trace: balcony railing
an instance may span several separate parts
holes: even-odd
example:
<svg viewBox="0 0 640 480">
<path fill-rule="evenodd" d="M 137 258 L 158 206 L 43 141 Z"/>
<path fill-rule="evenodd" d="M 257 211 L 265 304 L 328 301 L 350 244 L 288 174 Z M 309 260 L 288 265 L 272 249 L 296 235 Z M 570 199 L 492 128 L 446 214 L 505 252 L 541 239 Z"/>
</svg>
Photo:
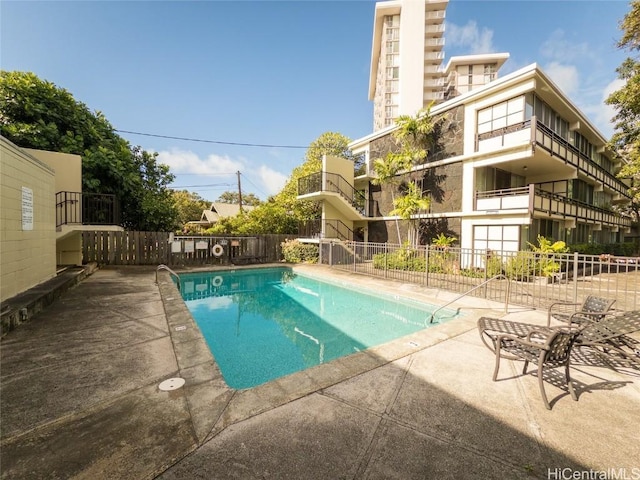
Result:
<svg viewBox="0 0 640 480">
<path fill-rule="evenodd" d="M 433 20 L 442 20 L 446 18 L 446 11 L 444 10 L 436 10 L 434 11 L 427 11 L 425 15 L 426 19 Z"/>
<path fill-rule="evenodd" d="M 318 219 L 301 223 L 299 227 L 299 236 L 306 238 L 315 238 L 320 239 L 331 238 L 335 238 L 346 241 L 354 241 L 354 232 L 346 224 L 339 220 L 335 219 L 330 219 L 324 220 Z"/>
<path fill-rule="evenodd" d="M 612 226 L 619 226 L 630 227 L 632 221 L 628 218 L 620 216 L 614 212 L 573 199 L 539 189 L 534 183 L 528 186 L 509 189 L 476 192 L 476 210 L 497 212 L 501 211 L 519 209 L 527 209 L 531 215 L 536 211 L 597 224 L 606 224 Z"/>
<path fill-rule="evenodd" d="M 310 175 L 303 177 L 298 180 L 298 195 L 303 195 L 322 192 L 333 192 L 338 194 L 362 215 L 366 215 L 366 200 L 363 192 L 355 189 L 345 178 L 338 174 L 327 172 L 317 172 Z"/>
<path fill-rule="evenodd" d="M 436 52 L 430 51 L 432 52 L 426 52 L 425 55 L 425 60 L 440 60 L 444 59 L 445 55 L 444 52 Z"/>
<path fill-rule="evenodd" d="M 443 38 L 429 38 L 425 39 L 425 45 L 428 46 L 444 46 L 445 44 L 445 39 Z"/>
<path fill-rule="evenodd" d="M 529 120 L 477 135 L 476 151 L 480 151 L 484 148 L 496 148 L 518 144 L 528 141 L 537 148 L 541 148 L 553 156 L 557 157 L 566 163 L 571 165 L 584 175 L 597 180 L 607 189 L 628 198 L 628 187 L 612 173 L 596 163 L 572 145 L 565 139 L 537 120 L 534 115 Z M 486 146 L 486 141 L 490 141 L 490 146 Z"/>
<path fill-rule="evenodd" d="M 429 34 L 433 34 L 444 33 L 446 28 L 444 23 L 439 24 L 427 25 L 425 28 L 425 32 Z"/>
<path fill-rule="evenodd" d="M 61 191 L 56 194 L 56 227 L 63 225 L 73 224 L 92 225 L 120 225 L 120 209 L 118 200 L 115 195 L 103 194 L 92 194 L 77 192 Z"/>
<path fill-rule="evenodd" d="M 535 129 L 535 139 L 536 145 L 544 149 L 552 155 L 559 156 L 578 169 L 578 171 L 589 177 L 597 179 L 600 182 L 607 188 L 617 193 L 627 196 L 628 187 L 604 168 L 593 161 L 566 140 L 545 125 L 537 121 L 535 117 L 532 118 L 532 125 Z"/>
</svg>

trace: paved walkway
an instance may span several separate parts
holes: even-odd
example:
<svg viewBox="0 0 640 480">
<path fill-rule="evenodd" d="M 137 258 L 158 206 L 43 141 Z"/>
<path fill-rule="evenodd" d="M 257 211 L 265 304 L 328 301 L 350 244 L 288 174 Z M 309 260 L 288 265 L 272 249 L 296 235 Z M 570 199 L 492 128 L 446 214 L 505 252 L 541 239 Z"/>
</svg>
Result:
<svg viewBox="0 0 640 480">
<path fill-rule="evenodd" d="M 63 478 L 184 479 L 266 478 L 285 479 L 566 478 L 575 471 L 609 471 L 640 475 L 640 372 L 619 373 L 580 357 L 572 369 L 580 401 L 572 401 L 558 375 L 550 374 L 546 386 L 553 410 L 544 409 L 534 374 L 520 375 L 521 364 L 504 363 L 498 382 L 492 382 L 493 356 L 481 343 L 474 325 L 480 315 L 503 315 L 499 305 L 470 298 L 459 304 L 465 316 L 406 338 L 251 389 L 237 392 L 228 388 L 167 274 L 160 274 L 160 286 L 155 285 L 155 269 L 127 267 L 97 271 L 31 320 L 8 334 L 1 342 L 0 478 L 13 479 Z M 322 272 L 342 281 L 425 299 L 443 305 L 452 295 L 340 273 L 304 266 L 308 273 Z M 511 307 L 506 318 L 543 322 L 542 313 Z M 178 376 L 186 379 L 185 387 L 168 392 L 158 390 L 160 381 Z"/>
</svg>

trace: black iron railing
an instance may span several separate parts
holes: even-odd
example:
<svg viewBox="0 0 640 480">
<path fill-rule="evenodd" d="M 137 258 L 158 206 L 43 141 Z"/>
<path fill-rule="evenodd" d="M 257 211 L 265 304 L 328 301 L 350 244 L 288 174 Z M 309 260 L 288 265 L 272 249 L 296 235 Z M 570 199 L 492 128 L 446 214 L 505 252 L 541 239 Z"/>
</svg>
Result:
<svg viewBox="0 0 640 480">
<path fill-rule="evenodd" d="M 62 191 L 56 193 L 56 227 L 69 224 L 98 225 L 120 225 L 120 211 L 119 202 L 115 195 L 105 194 L 92 194 L 77 192 Z"/>
<path fill-rule="evenodd" d="M 531 212 L 540 211 L 549 214 L 589 221 L 597 223 L 629 227 L 631 223 L 631 219 L 612 211 L 558 194 L 545 191 L 540 189 L 534 183 L 528 186 L 506 189 L 476 192 L 476 209 L 480 200 L 495 199 L 495 207 L 492 203 L 492 209 L 499 210 L 506 210 L 523 207 L 520 203 L 514 204 L 510 200 L 516 196 L 528 197 L 528 208 Z"/>
<path fill-rule="evenodd" d="M 299 235 L 304 238 L 315 238 L 319 239 L 330 238 L 336 238 L 341 240 L 354 241 L 354 232 L 345 223 L 340 220 L 334 219 L 320 220 L 322 219 L 317 219 L 301 223 L 299 227 Z"/>
<path fill-rule="evenodd" d="M 331 192 L 339 194 L 345 201 L 351 205 L 363 216 L 373 216 L 372 213 L 375 209 L 375 204 L 367 200 L 363 191 L 355 189 L 345 178 L 338 174 L 327 172 L 317 172 L 298 179 L 298 195 L 303 195 L 321 192 Z"/>
<path fill-rule="evenodd" d="M 504 147 L 507 135 L 526 129 L 531 129 L 531 141 L 535 148 L 539 148 L 571 165 L 584 174 L 599 181 L 606 187 L 624 197 L 628 197 L 628 186 L 611 172 L 591 159 L 559 134 L 539 121 L 533 115 L 531 119 L 481 134 L 476 135 L 476 151 L 478 151 L 480 142 L 484 140 L 501 137 L 500 145 Z"/>
</svg>

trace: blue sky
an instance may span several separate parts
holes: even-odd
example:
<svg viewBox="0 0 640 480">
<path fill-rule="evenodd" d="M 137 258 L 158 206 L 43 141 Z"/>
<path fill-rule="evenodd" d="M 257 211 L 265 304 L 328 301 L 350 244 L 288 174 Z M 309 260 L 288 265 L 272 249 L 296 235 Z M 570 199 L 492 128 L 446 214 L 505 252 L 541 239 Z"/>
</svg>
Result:
<svg viewBox="0 0 640 480">
<path fill-rule="evenodd" d="M 93 110 L 100 110 L 118 130 L 214 141 L 305 147 L 325 131 L 339 132 L 354 140 L 372 132 L 372 104 L 367 98 L 374 1 L 203 1 L 193 2 L 71 1 L 0 1 L 0 67 L 5 70 L 31 71 L 67 90 Z M 621 33 L 618 24 L 630 7 L 626 1 L 522 1 L 450 0 L 447 10 L 445 60 L 454 55 L 508 51 L 511 56 L 499 74 L 504 75 L 536 61 L 607 137 L 613 132 L 609 120 L 613 113 L 602 100 L 620 85 L 615 70 L 627 55 L 614 46 Z M 207 200 L 215 200 L 224 190 L 237 190 L 236 172 L 241 171 L 242 189 L 263 199 L 279 191 L 293 169 L 304 161 L 305 148 L 255 147 L 178 140 L 120 133 L 133 144 L 159 153 L 160 160 L 169 165 L 176 178 L 173 185 L 197 192 Z"/>
</svg>

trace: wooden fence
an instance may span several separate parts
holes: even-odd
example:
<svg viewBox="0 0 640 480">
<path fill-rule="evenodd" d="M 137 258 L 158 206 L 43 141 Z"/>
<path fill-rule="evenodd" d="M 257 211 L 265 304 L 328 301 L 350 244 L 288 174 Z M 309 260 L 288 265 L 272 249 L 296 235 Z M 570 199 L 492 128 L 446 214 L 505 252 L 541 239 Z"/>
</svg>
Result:
<svg viewBox="0 0 640 480">
<path fill-rule="evenodd" d="M 165 264 L 171 266 L 200 266 L 278 262 L 282 260 L 281 243 L 286 239 L 296 238 L 295 235 L 216 236 L 180 236 L 167 232 L 113 231 L 85 231 L 82 236 L 83 248 L 83 259 L 85 263 L 92 262 L 109 265 L 152 265 Z"/>
</svg>

